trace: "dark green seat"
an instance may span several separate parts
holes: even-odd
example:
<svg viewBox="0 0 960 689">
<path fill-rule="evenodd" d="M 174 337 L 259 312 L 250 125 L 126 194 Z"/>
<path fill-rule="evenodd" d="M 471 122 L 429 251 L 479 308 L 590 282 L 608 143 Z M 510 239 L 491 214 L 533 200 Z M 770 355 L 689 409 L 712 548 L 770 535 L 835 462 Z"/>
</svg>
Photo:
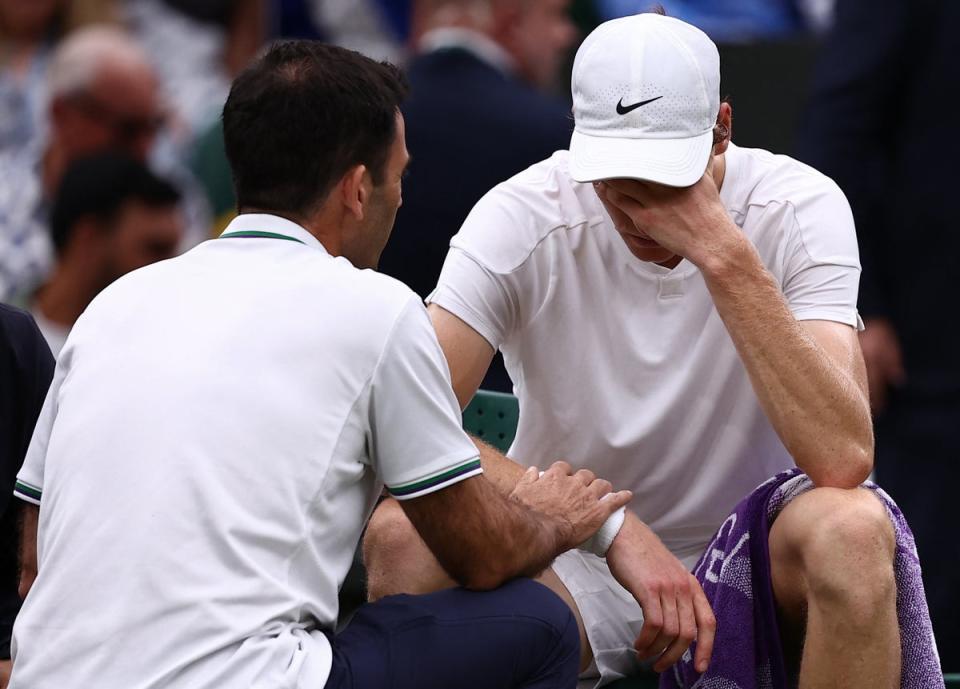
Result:
<svg viewBox="0 0 960 689">
<path fill-rule="evenodd" d="M 463 426 L 466 431 L 504 452 L 508 450 L 515 436 L 519 415 L 519 407 L 517 398 L 509 394 L 483 390 L 479 389 L 463 413 Z"/>
</svg>

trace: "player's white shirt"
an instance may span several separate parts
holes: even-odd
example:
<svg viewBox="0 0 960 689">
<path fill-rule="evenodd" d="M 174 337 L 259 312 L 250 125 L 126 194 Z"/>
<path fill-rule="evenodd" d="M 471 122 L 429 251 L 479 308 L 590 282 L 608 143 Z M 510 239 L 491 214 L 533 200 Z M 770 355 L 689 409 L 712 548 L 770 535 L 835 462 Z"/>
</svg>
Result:
<svg viewBox="0 0 960 689">
<path fill-rule="evenodd" d="M 452 242 L 437 288 L 428 300 L 457 315 L 502 352 L 520 402 L 519 430 L 509 455 L 519 462 L 544 466 L 561 457 L 635 492 L 631 506 L 677 556 L 688 559 L 700 552 L 735 504 L 763 480 L 794 463 L 761 410 L 746 373 L 697 268 L 686 260 L 672 270 L 636 259 L 619 237 L 590 184 L 578 184 L 569 177 L 565 150 L 494 188 L 477 204 Z M 791 158 L 730 145 L 721 197 L 730 215 L 757 248 L 765 265 L 778 281 L 797 320 L 829 319 L 857 327 L 856 301 L 860 267 L 852 216 L 846 199 L 830 179 Z"/>
<path fill-rule="evenodd" d="M 330 256 L 306 230 L 274 216 L 243 215 L 225 231 L 268 231 L 294 238 L 224 238 L 206 242 L 181 257 L 132 272 L 102 293 L 75 325 L 60 356 L 55 377 L 18 482 L 18 496 L 40 502 L 39 574 L 14 628 L 14 687 L 33 689 L 76 687 L 123 689 L 324 687 L 332 654 L 323 630 L 332 630 L 337 616 L 337 596 L 363 527 L 385 482 L 398 498 L 418 496 L 480 472 L 476 448 L 463 432 L 446 364 L 421 301 L 399 282 Z"/>
</svg>

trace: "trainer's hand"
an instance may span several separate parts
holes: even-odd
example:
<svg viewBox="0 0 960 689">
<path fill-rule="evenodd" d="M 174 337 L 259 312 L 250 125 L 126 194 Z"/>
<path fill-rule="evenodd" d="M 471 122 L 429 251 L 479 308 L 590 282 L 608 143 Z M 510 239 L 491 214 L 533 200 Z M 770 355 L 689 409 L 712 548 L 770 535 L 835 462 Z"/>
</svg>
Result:
<svg viewBox="0 0 960 689">
<path fill-rule="evenodd" d="M 903 384 L 906 378 L 899 341 L 891 322 L 885 318 L 873 318 L 866 321 L 864 330 L 859 336 L 867 371 L 870 402 L 874 415 L 882 412 L 886 406 L 889 389 Z"/>
<path fill-rule="evenodd" d="M 645 524 L 628 512 L 624 525 L 608 551 L 606 559 L 611 572 L 619 583 L 636 598 L 644 613 L 644 624 L 634 646 L 639 658 L 645 660 L 659 657 L 653 669 L 662 673 L 678 661 L 695 638 L 697 642 L 694 668 L 701 673 L 707 669 L 711 658 L 716 626 L 716 621 L 709 603 L 698 582 Z"/>
<path fill-rule="evenodd" d="M 608 481 L 596 478 L 592 471 L 582 469 L 572 474 L 570 465 L 565 462 L 555 462 L 542 476 L 536 467 L 529 468 L 519 480 L 510 497 L 557 522 L 564 550 L 574 548 L 588 539 L 598 530 L 612 513 L 629 502 L 632 497 L 631 491 L 612 492 L 612 486 Z"/>
<path fill-rule="evenodd" d="M 8 659 L 4 660 L 0 660 L 0 689 L 5 689 L 8 687 L 10 678 L 12 671 L 12 661 Z"/>
</svg>

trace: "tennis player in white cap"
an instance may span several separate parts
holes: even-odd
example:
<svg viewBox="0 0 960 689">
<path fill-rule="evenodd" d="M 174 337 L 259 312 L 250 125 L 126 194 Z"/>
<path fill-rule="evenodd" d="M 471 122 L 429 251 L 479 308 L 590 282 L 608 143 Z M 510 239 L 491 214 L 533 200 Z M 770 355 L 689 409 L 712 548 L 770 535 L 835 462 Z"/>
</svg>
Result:
<svg viewBox="0 0 960 689">
<path fill-rule="evenodd" d="M 575 131 L 570 147 L 494 188 L 479 202 L 454 239 L 429 308 L 462 406 L 471 400 L 496 349 L 502 351 L 520 401 L 519 429 L 508 460 L 490 449 L 482 456 L 487 476 L 508 491 L 524 473 L 521 465 L 544 465 L 556 455 L 634 491 L 634 500 L 604 559 L 576 550 L 560 556 L 543 578 L 572 605 L 582 624 L 584 669 L 605 681 L 635 672 L 639 661 L 654 660 L 657 671 L 673 666 L 699 636 L 694 664 L 701 673 L 710 662 L 714 620 L 690 571 L 736 504 L 766 479 L 796 465 L 817 486 L 787 504 L 770 529 L 768 570 L 779 610 L 787 664 L 802 687 L 899 688 L 901 659 L 897 620 L 893 528 L 881 503 L 860 485 L 872 470 L 873 440 L 856 305 L 860 266 L 852 216 L 842 192 L 828 177 L 787 157 L 733 145 L 731 105 L 721 101 L 718 49 L 702 31 L 671 17 L 643 14 L 604 23 L 587 38 L 577 54 L 573 75 Z M 449 581 L 431 561 L 397 506 L 387 501 L 373 518 L 366 542 L 372 596 L 440 587 Z M 718 569 L 732 553 L 715 550 L 706 559 Z"/>
</svg>

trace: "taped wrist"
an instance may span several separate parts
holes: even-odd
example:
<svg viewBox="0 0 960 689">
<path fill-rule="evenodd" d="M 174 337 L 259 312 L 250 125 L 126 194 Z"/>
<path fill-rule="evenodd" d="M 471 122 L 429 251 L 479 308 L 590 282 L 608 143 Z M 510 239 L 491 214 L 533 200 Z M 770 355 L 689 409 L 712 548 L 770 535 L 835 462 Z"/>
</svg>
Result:
<svg viewBox="0 0 960 689">
<path fill-rule="evenodd" d="M 596 533 L 589 539 L 580 545 L 578 549 L 593 553 L 601 558 L 605 557 L 608 550 L 621 529 L 625 519 L 625 507 L 621 507 L 609 517 Z"/>
</svg>

